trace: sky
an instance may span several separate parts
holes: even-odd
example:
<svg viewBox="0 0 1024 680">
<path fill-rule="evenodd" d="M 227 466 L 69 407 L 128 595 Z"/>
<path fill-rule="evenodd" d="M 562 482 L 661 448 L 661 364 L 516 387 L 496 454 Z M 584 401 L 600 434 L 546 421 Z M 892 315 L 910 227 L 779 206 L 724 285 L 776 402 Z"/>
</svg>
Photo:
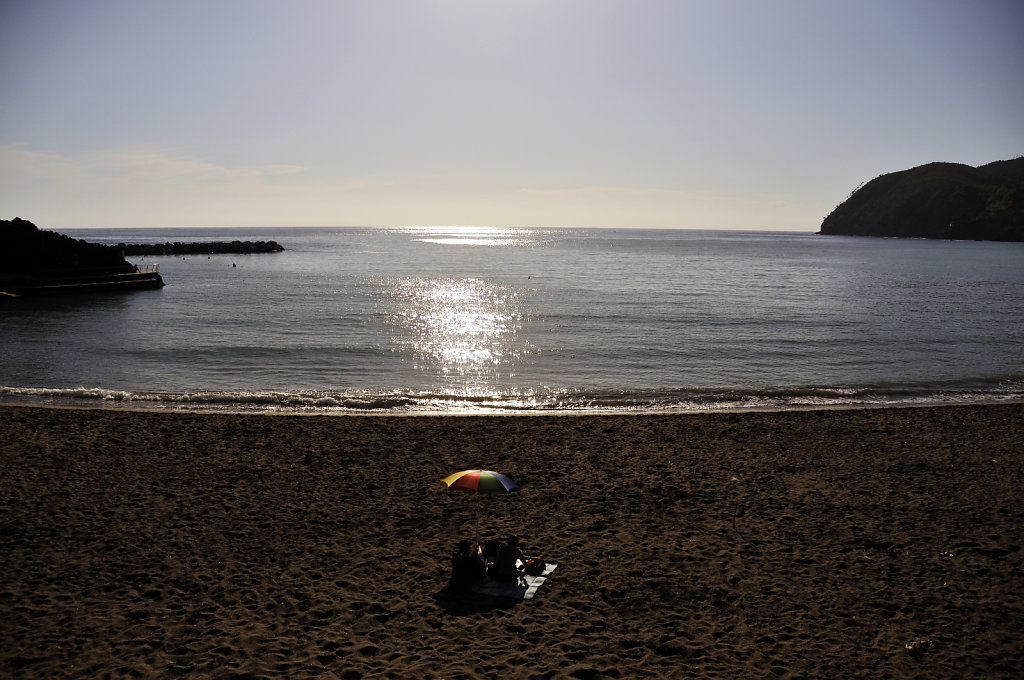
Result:
<svg viewBox="0 0 1024 680">
<path fill-rule="evenodd" d="M 1024 3 L 1019 0 L 447 0 L 1 0 L 0 5 L 0 219 L 21 216 L 44 228 L 108 227 L 457 225 L 816 230 L 824 217 L 865 179 L 935 161 L 980 164 L 1024 155 Z"/>
</svg>

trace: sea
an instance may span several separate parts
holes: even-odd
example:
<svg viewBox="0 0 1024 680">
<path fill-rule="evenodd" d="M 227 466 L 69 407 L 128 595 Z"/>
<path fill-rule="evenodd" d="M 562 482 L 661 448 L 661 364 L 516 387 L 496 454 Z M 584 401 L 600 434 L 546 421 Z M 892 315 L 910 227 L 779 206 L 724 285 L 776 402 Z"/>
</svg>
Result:
<svg viewBox="0 0 1024 680">
<path fill-rule="evenodd" d="M 286 249 L 274 254 L 129 257 L 137 265 L 158 265 L 166 285 L 160 290 L 0 300 L 0 402 L 74 406 L 228 412 L 425 414 L 682 412 L 1012 401 L 1024 397 L 1024 244 L 824 236 L 803 232 L 467 227 L 283 228 L 81 229 L 61 231 L 74 238 L 103 244 L 251 240 L 275 240 Z"/>
</svg>

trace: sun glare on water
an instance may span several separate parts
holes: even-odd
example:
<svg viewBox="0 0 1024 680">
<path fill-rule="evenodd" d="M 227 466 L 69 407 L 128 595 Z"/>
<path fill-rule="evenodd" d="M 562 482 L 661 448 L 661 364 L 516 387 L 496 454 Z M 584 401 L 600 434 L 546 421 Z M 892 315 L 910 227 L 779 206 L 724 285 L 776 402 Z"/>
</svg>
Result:
<svg viewBox="0 0 1024 680">
<path fill-rule="evenodd" d="M 470 391 L 511 372 L 521 362 L 523 350 L 516 338 L 522 322 L 523 292 L 474 278 L 448 278 L 442 279 L 402 278 L 390 282 L 395 304 L 392 319 L 394 349 L 421 371 L 434 372 L 449 383 L 448 387 L 458 387 Z"/>
</svg>

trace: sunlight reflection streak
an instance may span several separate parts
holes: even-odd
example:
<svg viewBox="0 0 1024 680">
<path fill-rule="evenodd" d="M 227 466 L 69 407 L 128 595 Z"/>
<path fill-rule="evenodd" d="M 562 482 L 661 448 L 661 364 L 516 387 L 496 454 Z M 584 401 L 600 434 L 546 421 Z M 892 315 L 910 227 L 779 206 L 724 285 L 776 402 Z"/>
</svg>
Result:
<svg viewBox="0 0 1024 680">
<path fill-rule="evenodd" d="M 523 291 L 472 278 L 452 279 L 401 278 L 390 281 L 393 335 L 391 341 L 402 356 L 410 358 L 419 370 L 438 373 L 439 378 L 459 381 L 466 390 L 514 371 L 515 366 L 522 363 L 530 348 L 522 346 L 517 336 L 523 321 Z"/>
<path fill-rule="evenodd" d="M 511 229 L 492 227 L 470 227 L 464 226 L 438 227 L 407 227 L 409 233 L 418 236 L 415 240 L 425 243 L 448 246 L 453 245 L 494 247 L 501 246 L 522 246 L 531 247 L 535 245 L 536 232 L 525 229 Z"/>
</svg>

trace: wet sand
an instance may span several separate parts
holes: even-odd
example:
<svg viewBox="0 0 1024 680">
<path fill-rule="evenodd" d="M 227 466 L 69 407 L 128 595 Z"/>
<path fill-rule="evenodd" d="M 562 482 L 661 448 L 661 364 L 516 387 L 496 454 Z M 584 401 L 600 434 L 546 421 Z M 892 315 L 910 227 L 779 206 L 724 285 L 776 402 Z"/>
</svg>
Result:
<svg viewBox="0 0 1024 680">
<path fill-rule="evenodd" d="M 333 417 L 196 414 L 0 406 L 0 676 L 7 678 L 606 678 L 1020 678 L 1024 671 L 1024 404 L 687 415 L 466 417 Z M 524 550 L 561 563 L 534 599 L 520 602 L 469 595 L 447 586 L 449 552 L 460 538 L 483 539 L 515 532 Z M 455 470 L 479 467 L 502 471 L 523 486 L 516 496 L 484 497 L 447 492 L 439 480 Z"/>
</svg>

